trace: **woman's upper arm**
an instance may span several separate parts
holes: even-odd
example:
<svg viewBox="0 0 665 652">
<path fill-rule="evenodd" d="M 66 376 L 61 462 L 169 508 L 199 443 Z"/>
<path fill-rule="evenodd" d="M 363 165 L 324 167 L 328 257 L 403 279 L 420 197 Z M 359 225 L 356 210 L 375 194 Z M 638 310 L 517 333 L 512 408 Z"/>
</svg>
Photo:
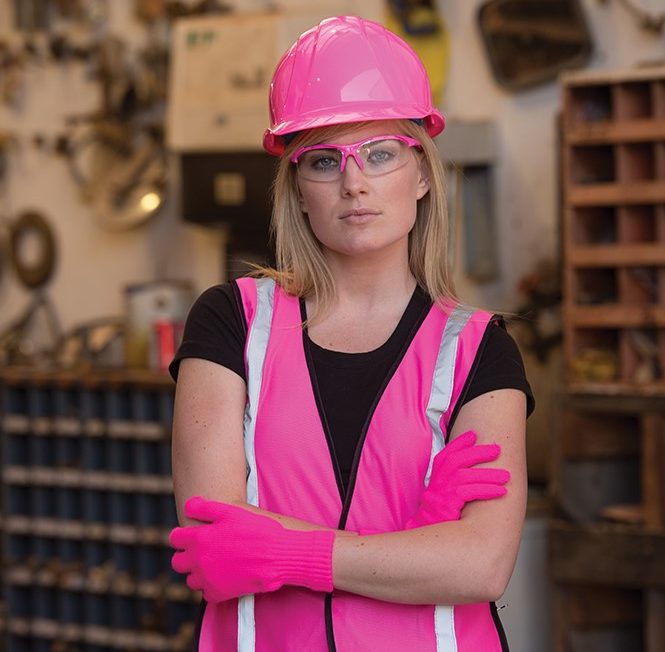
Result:
<svg viewBox="0 0 665 652">
<path fill-rule="evenodd" d="M 464 510 L 462 518 L 470 528 L 492 543 L 487 552 L 490 568 L 494 568 L 497 583 L 496 592 L 500 595 L 510 578 L 519 546 L 526 507 L 527 481 L 525 431 L 526 425 L 526 397 L 522 391 L 514 389 L 501 389 L 485 393 L 471 400 L 461 408 L 450 435 L 450 440 L 469 429 L 477 432 L 477 443 L 499 443 L 502 452 L 496 461 L 485 466 L 505 468 L 511 473 L 507 494 L 499 500 L 477 501 L 469 504 Z"/>
<path fill-rule="evenodd" d="M 206 498 L 228 502 L 244 502 L 246 498 L 246 464 L 243 445 L 243 421 L 246 392 L 245 381 L 234 372 L 219 364 L 198 358 L 186 358 L 181 361 L 176 386 L 172 440 L 172 460 L 174 489 L 179 521 L 183 525 L 186 521 L 182 510 L 184 503 L 190 496 L 200 495 Z"/>
</svg>

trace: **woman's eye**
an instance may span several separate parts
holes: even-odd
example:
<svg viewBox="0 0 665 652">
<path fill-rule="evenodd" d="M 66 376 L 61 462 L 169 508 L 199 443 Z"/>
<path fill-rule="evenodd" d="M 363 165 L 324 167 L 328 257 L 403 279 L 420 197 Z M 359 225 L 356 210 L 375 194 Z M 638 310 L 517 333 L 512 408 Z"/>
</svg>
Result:
<svg viewBox="0 0 665 652">
<path fill-rule="evenodd" d="M 396 148 L 389 143 L 383 142 L 381 143 L 377 143 L 374 147 L 370 147 L 368 153 L 366 160 L 371 163 L 378 164 L 384 164 L 392 160 L 397 154 Z"/>
<path fill-rule="evenodd" d="M 324 171 L 337 169 L 339 165 L 339 157 L 332 152 L 318 152 L 314 151 L 306 154 L 305 163 L 307 168 L 315 170 Z"/>
<path fill-rule="evenodd" d="M 391 158 L 392 158 L 393 154 L 386 150 L 377 150 L 371 152 L 368 160 L 378 163 L 385 162 Z"/>
</svg>

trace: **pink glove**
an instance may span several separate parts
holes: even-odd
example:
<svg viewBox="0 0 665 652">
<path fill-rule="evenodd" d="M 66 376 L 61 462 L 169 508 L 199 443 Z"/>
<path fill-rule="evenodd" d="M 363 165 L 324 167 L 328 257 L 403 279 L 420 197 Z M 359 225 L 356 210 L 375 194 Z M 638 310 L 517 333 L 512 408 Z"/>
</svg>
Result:
<svg viewBox="0 0 665 652">
<path fill-rule="evenodd" d="M 510 474 L 507 470 L 496 468 L 475 468 L 478 464 L 496 460 L 500 453 L 500 446 L 496 444 L 476 445 L 476 434 L 472 431 L 467 431 L 453 440 L 440 452 L 434 458 L 429 484 L 422 495 L 417 513 L 406 523 L 405 530 L 439 522 L 458 520 L 466 503 L 477 500 L 486 500 L 500 497 L 506 494 L 507 490 L 504 486 L 510 478 Z"/>
<path fill-rule="evenodd" d="M 286 529 L 277 521 L 234 505 L 192 497 L 185 503 L 185 515 L 205 523 L 201 525 L 174 528 L 169 537 L 171 545 L 178 550 L 172 557 L 172 567 L 176 572 L 187 574 L 187 585 L 194 590 L 202 590 L 205 601 L 219 602 L 247 594 L 274 591 L 286 584 L 299 585 L 315 591 L 332 592 L 332 553 L 335 534 L 334 530 L 299 531 Z"/>
</svg>

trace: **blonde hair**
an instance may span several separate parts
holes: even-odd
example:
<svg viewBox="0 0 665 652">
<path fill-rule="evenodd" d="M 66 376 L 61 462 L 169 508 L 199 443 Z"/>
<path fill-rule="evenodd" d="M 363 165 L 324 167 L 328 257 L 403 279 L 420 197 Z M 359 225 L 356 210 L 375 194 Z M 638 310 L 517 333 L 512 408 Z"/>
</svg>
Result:
<svg viewBox="0 0 665 652">
<path fill-rule="evenodd" d="M 333 142 L 336 137 L 369 123 L 353 123 L 333 126 L 302 132 L 288 144 L 279 164 L 273 185 L 273 207 L 271 225 L 271 236 L 275 244 L 276 267 L 258 267 L 255 275 L 272 277 L 288 293 L 300 297 L 315 296 L 318 308 L 324 309 L 333 303 L 335 296 L 334 282 L 321 247 L 301 209 L 295 167 L 290 161 L 291 154 L 299 147 L 326 141 Z M 418 202 L 415 224 L 409 236 L 409 264 L 412 275 L 433 301 L 457 300 L 451 275 L 448 248 L 448 219 L 443 166 L 436 145 L 423 127 L 410 120 L 396 120 L 395 122 L 403 133 L 419 140 L 422 145 L 422 156 L 429 175 L 429 190 Z"/>
</svg>

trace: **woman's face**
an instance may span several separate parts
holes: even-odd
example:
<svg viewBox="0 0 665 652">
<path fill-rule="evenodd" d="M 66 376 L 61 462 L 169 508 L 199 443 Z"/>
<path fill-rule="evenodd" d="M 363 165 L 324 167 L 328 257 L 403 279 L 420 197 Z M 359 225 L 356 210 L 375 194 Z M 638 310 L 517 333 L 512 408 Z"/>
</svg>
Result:
<svg viewBox="0 0 665 652">
<path fill-rule="evenodd" d="M 408 250 L 408 235 L 415 224 L 417 201 L 425 195 L 429 189 L 426 166 L 415 148 L 409 148 L 405 165 L 380 176 L 369 176 L 360 169 L 352 156 L 348 156 L 344 170 L 338 178 L 324 182 L 305 179 L 300 171 L 297 175 L 301 208 L 309 221 L 313 232 L 328 255 L 354 256 L 392 250 L 403 252 Z M 397 124 L 390 121 L 378 121 L 333 138 L 335 144 L 344 145 L 383 135 L 402 134 Z"/>
</svg>

